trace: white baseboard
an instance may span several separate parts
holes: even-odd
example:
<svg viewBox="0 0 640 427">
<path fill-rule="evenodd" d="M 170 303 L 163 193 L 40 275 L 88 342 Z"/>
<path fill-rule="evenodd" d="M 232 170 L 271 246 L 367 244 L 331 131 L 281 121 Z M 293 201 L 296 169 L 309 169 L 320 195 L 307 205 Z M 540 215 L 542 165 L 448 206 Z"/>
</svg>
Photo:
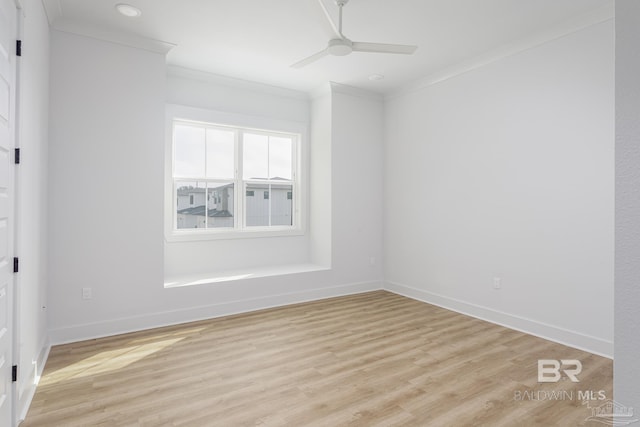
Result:
<svg viewBox="0 0 640 427">
<path fill-rule="evenodd" d="M 600 338 L 580 333 L 519 316 L 502 312 L 486 307 L 422 290 L 391 282 L 385 282 L 384 289 L 391 292 L 453 311 L 532 335 L 595 354 L 612 359 L 613 355 L 613 342 L 604 340 Z"/>
<path fill-rule="evenodd" d="M 19 398 L 18 403 L 18 424 L 25 420 L 32 401 L 34 396 L 45 365 L 48 358 L 51 347 L 49 340 L 47 339 L 43 345 L 37 357 L 37 361 L 29 372 L 27 377 L 28 381 Z"/>
<path fill-rule="evenodd" d="M 122 318 L 88 324 L 84 324 L 49 330 L 51 344 L 56 345 L 150 329 L 231 315 L 299 303 L 373 291 L 382 289 L 382 282 L 363 282 L 315 289 L 299 292 L 274 295 L 222 303 L 164 312 L 153 313 L 132 317 Z"/>
</svg>

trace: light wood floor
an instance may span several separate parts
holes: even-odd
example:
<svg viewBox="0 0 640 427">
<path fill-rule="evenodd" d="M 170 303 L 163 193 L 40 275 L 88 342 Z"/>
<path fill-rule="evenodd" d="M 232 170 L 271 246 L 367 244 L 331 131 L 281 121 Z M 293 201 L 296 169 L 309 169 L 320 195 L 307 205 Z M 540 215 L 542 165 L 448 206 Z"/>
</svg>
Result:
<svg viewBox="0 0 640 427">
<path fill-rule="evenodd" d="M 612 361 L 603 358 L 390 293 L 379 291 L 136 333 L 53 347 L 25 423 L 21 427 L 50 426 L 295 426 L 566 426 L 599 425 L 585 420 L 591 412 L 577 397 L 578 390 L 604 390 L 608 399 L 612 397 Z M 579 384 L 566 380 L 553 384 L 537 382 L 537 359 L 579 359 L 583 366 Z M 573 400 L 515 400 L 517 392 L 545 397 L 550 390 L 574 392 Z"/>
</svg>

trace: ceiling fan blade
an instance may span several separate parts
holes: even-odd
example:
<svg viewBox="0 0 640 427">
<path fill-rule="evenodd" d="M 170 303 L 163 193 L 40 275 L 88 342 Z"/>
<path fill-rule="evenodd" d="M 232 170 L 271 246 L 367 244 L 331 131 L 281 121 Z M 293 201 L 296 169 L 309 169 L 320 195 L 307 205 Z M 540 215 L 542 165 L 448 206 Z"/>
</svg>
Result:
<svg viewBox="0 0 640 427">
<path fill-rule="evenodd" d="M 418 46 L 409 45 L 387 44 L 377 43 L 357 42 L 353 42 L 352 45 L 353 51 L 362 52 L 380 53 L 403 54 L 413 54 L 416 50 Z"/>
<path fill-rule="evenodd" d="M 331 29 L 336 36 L 341 37 L 341 34 L 338 28 L 334 22 L 323 0 L 318 0 L 318 2 L 331 28 Z"/>
<path fill-rule="evenodd" d="M 310 64 L 323 57 L 329 54 L 328 48 L 323 50 L 300 61 L 295 63 L 291 65 L 291 68 L 300 68 Z"/>
</svg>

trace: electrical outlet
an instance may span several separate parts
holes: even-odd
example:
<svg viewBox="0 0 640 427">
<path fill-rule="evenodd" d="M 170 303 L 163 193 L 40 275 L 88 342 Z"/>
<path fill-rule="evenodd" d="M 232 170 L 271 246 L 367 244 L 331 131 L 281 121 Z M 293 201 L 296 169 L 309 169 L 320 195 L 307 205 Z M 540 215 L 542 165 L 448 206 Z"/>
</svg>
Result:
<svg viewBox="0 0 640 427">
<path fill-rule="evenodd" d="M 496 289 L 496 290 L 501 289 L 501 278 L 499 277 L 494 277 L 493 280 L 493 288 Z"/>
<path fill-rule="evenodd" d="M 371 266 L 375 266 L 376 262 L 376 258 L 372 256 L 369 258 L 369 262 Z"/>
<path fill-rule="evenodd" d="M 82 299 L 84 300 L 88 300 L 92 299 L 92 289 L 90 288 L 82 288 Z"/>
</svg>

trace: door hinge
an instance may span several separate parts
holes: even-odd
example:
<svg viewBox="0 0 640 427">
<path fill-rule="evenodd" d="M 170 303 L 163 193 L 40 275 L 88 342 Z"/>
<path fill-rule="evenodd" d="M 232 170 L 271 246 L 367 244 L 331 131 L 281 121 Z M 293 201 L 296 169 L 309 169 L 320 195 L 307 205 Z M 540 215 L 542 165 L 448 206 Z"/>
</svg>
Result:
<svg viewBox="0 0 640 427">
<path fill-rule="evenodd" d="M 17 365 L 13 365 L 12 368 L 12 382 L 17 382 L 18 369 Z"/>
<path fill-rule="evenodd" d="M 16 40 L 16 56 L 22 56 L 22 41 L 20 40 Z"/>
<path fill-rule="evenodd" d="M 13 271 L 14 273 L 18 273 L 19 271 L 19 259 L 18 257 L 14 257 L 13 262 Z"/>
<path fill-rule="evenodd" d="M 21 157 L 21 153 L 20 148 L 15 148 L 14 151 L 14 164 L 20 164 Z"/>
</svg>

